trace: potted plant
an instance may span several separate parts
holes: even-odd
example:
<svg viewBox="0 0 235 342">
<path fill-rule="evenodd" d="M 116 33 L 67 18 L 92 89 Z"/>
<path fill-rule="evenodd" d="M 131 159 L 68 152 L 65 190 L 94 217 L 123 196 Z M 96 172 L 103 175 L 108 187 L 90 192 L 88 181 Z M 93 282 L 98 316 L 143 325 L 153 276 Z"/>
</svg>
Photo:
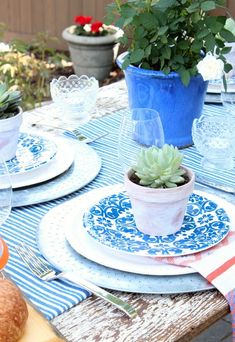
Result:
<svg viewBox="0 0 235 342">
<path fill-rule="evenodd" d="M 92 76 L 99 80 L 103 80 L 108 76 L 111 69 L 114 58 L 114 52 L 116 57 L 118 49 L 117 39 L 122 35 L 122 30 L 116 27 L 110 25 L 108 26 L 99 21 L 92 23 L 92 17 L 78 16 L 74 17 L 75 24 L 67 28 L 62 32 L 62 36 L 68 44 L 69 49 L 75 72 L 79 76 L 83 75 Z"/>
<path fill-rule="evenodd" d="M 20 91 L 8 89 L 7 85 L 4 83 L 0 85 L 0 152 L 2 161 L 6 161 L 11 159 L 15 156 L 17 147 L 20 125 L 22 124 L 22 120 L 23 112 L 20 106 L 22 96 Z"/>
<path fill-rule="evenodd" d="M 167 235 L 172 234 L 181 228 L 189 196 L 193 192 L 195 177 L 193 171 L 181 165 L 183 159 L 183 155 L 177 148 L 170 145 L 166 144 L 161 148 L 153 146 L 145 149 L 141 149 L 137 156 L 136 164 L 132 166 L 130 170 L 125 173 L 125 187 L 130 199 L 137 228 L 145 234 L 154 235 Z"/>
<path fill-rule="evenodd" d="M 222 16 L 211 16 L 210 11 L 220 7 L 221 0 L 142 0 L 116 0 L 108 6 L 107 22 L 113 22 L 124 30 L 124 34 L 120 41 L 124 44 L 129 46 L 128 52 L 118 57 L 117 63 L 124 70 L 128 91 L 130 108 L 143 107 L 159 110 L 164 130 L 166 142 L 181 147 L 192 144 L 191 130 L 193 119 L 200 116 L 203 106 L 208 80 L 222 77 L 224 71 L 229 72 L 232 67 L 226 60 L 225 56 L 231 48 L 225 46 L 225 42 L 235 41 L 234 35 L 225 27 L 226 17 Z M 203 60 L 205 56 L 210 56 L 209 60 L 205 58 L 205 73 L 201 75 L 197 67 L 198 63 Z"/>
</svg>

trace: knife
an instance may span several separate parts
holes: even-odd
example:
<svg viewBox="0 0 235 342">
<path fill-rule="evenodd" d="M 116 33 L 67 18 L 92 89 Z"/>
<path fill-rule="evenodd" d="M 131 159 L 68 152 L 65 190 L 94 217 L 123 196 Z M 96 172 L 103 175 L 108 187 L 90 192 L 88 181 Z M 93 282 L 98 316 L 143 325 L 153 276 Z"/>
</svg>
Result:
<svg viewBox="0 0 235 342">
<path fill-rule="evenodd" d="M 216 183 L 212 181 L 199 176 L 196 176 L 196 182 L 203 185 L 211 187 L 218 190 L 233 194 L 235 194 L 235 187 L 231 186 L 224 185 L 222 184 Z"/>
</svg>

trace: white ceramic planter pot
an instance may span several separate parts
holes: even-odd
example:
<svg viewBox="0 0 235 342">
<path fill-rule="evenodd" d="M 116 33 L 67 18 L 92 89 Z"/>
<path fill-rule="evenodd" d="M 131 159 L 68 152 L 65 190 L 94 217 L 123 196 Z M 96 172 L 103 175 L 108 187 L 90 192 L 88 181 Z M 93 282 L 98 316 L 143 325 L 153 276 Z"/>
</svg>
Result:
<svg viewBox="0 0 235 342">
<path fill-rule="evenodd" d="M 19 134 L 19 130 L 22 123 L 23 117 L 23 113 L 22 108 L 19 107 L 19 112 L 16 116 L 6 119 L 0 119 L 0 155 L 2 160 L 5 161 L 12 159 L 16 154 L 17 145 L 18 141 Z"/>
<path fill-rule="evenodd" d="M 129 179 L 133 171 L 130 170 L 129 172 L 125 174 L 125 187 L 131 202 L 137 228 L 144 233 L 150 235 L 159 236 L 173 234 L 181 228 L 189 196 L 193 192 L 195 180 L 195 176 L 192 170 L 185 168 L 190 182 L 176 188 L 161 189 L 157 189 L 141 186 L 134 183 Z"/>
<path fill-rule="evenodd" d="M 102 80 L 108 77 L 110 71 L 112 67 L 113 61 L 117 56 L 119 44 L 117 44 L 117 40 L 120 36 L 122 34 L 122 30 L 118 30 L 113 34 L 105 36 L 99 36 L 95 37 L 87 36 L 80 36 L 73 34 L 69 32 L 72 27 L 68 27 L 62 32 L 62 36 L 68 44 L 70 54 L 73 64 L 75 72 L 78 76 L 85 75 L 90 76 L 88 77 L 94 76 L 98 80 Z"/>
</svg>

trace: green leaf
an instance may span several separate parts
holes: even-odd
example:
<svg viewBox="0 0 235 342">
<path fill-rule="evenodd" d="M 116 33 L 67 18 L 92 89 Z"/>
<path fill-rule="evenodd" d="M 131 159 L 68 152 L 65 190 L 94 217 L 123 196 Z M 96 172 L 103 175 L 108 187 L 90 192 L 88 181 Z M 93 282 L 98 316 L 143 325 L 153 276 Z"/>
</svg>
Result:
<svg viewBox="0 0 235 342">
<path fill-rule="evenodd" d="M 180 42 L 176 45 L 181 49 L 184 50 L 187 50 L 189 46 L 187 41 L 183 40 L 182 41 L 178 41 Z"/>
<path fill-rule="evenodd" d="M 158 33 L 159 36 L 163 35 L 167 32 L 168 28 L 168 26 L 163 26 L 159 28 Z"/>
<path fill-rule="evenodd" d="M 150 30 L 155 29 L 157 22 L 156 18 L 153 13 L 148 12 L 144 12 L 139 15 L 139 20 L 140 24 L 141 24 L 148 30 Z"/>
<path fill-rule="evenodd" d="M 205 46 L 207 51 L 213 51 L 216 44 L 215 37 L 214 38 L 213 34 L 209 34 L 206 38 L 205 36 Z"/>
<path fill-rule="evenodd" d="M 224 65 L 224 69 L 225 73 L 229 73 L 233 68 L 233 66 L 231 64 L 227 63 Z"/>
<path fill-rule="evenodd" d="M 235 42 L 235 37 L 232 32 L 223 28 L 220 33 L 221 37 L 225 39 L 228 42 Z"/>
<path fill-rule="evenodd" d="M 184 69 L 180 69 L 182 70 L 179 70 L 179 75 L 180 73 L 182 83 L 186 86 L 188 86 L 189 82 L 190 82 L 190 78 L 191 76 L 188 70 Z"/>
<path fill-rule="evenodd" d="M 122 65 L 122 70 L 125 70 L 130 64 L 130 60 L 129 56 L 126 56 Z"/>
<path fill-rule="evenodd" d="M 205 1 L 201 3 L 201 7 L 202 11 L 210 11 L 216 9 L 216 6 L 215 1 L 213 1 L 207 0 L 209 1 Z"/>
<path fill-rule="evenodd" d="M 201 39 L 207 36 L 210 32 L 206 27 L 205 29 L 201 30 L 197 35 L 197 39 Z"/>
<path fill-rule="evenodd" d="M 138 50 L 134 50 L 130 55 L 130 63 L 137 63 L 141 62 L 141 61 L 144 56 L 144 50 L 140 49 L 136 49 Z"/>
<path fill-rule="evenodd" d="M 136 14 L 136 13 L 135 9 L 131 7 L 127 4 L 123 4 L 125 5 L 122 5 L 121 10 L 121 17 L 126 18 L 131 18 L 135 16 Z"/>
<path fill-rule="evenodd" d="M 199 5 L 197 2 L 191 5 L 187 8 L 186 9 L 188 13 L 192 13 L 197 11 L 199 9 Z"/>
</svg>

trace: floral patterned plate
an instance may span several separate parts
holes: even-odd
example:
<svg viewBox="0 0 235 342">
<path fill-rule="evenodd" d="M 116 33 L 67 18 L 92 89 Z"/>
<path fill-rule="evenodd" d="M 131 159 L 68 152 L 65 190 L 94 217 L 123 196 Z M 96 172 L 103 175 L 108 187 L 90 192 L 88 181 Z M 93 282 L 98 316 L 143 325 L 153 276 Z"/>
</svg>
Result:
<svg viewBox="0 0 235 342">
<path fill-rule="evenodd" d="M 132 211 L 130 200 L 125 192 L 119 192 L 106 197 L 101 200 L 84 213 L 83 219 L 84 227 L 90 235 L 98 242 L 110 248 L 135 255 L 148 256 L 158 256 L 158 257 L 187 255 L 205 250 L 217 244 L 225 238 L 229 231 L 230 227 L 230 220 L 225 210 L 213 201 L 197 194 L 192 194 L 189 200 L 183 224 L 180 230 L 174 234 L 161 236 L 153 236 L 142 233 L 137 229 Z"/>
<path fill-rule="evenodd" d="M 10 160 L 6 162 L 10 175 L 25 173 L 33 170 L 47 163 L 52 160 L 55 156 L 57 151 L 57 146 L 53 141 L 42 136 L 31 135 L 27 133 L 20 133 L 17 147 L 16 156 Z"/>
</svg>

